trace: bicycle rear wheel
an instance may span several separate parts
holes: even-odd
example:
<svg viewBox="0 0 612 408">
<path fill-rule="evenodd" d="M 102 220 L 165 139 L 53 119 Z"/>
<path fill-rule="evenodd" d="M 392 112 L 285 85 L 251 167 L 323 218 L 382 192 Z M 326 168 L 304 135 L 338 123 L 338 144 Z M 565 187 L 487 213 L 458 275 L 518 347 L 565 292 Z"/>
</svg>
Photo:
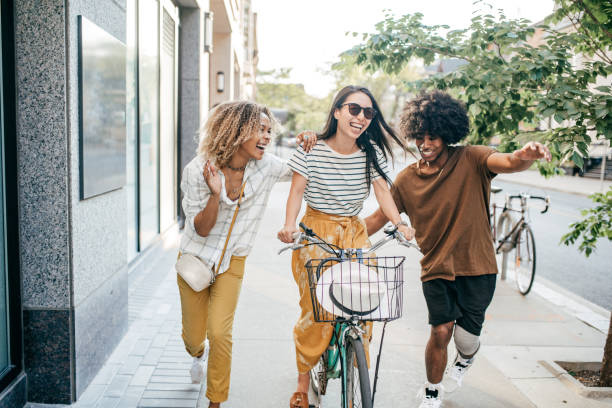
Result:
<svg viewBox="0 0 612 408">
<path fill-rule="evenodd" d="M 346 358 L 345 366 L 346 368 L 346 389 L 343 390 L 343 403 L 345 400 L 347 404 L 343 404 L 343 408 L 372 408 L 372 400 L 370 383 L 366 359 L 363 345 L 360 338 L 354 338 L 347 335 Z"/>
<path fill-rule="evenodd" d="M 531 229 L 528 225 L 524 224 L 519 231 L 516 237 L 514 253 L 514 267 L 513 265 L 515 279 L 519 292 L 523 295 L 527 295 L 530 291 L 534 281 L 536 265 L 536 253 L 534 237 Z"/>
</svg>

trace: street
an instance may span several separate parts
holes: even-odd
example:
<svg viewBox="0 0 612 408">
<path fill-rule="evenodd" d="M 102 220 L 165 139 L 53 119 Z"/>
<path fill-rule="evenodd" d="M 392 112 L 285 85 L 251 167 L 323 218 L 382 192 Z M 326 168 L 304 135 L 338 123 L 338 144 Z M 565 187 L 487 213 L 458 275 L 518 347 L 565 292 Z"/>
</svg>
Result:
<svg viewBox="0 0 612 408">
<path fill-rule="evenodd" d="M 597 251 L 587 258 L 577 250 L 577 245 L 568 247 L 560 243 L 561 236 L 569 231 L 568 225 L 580 219 L 580 211 L 593 205 L 591 200 L 583 196 L 536 188 L 518 184 L 494 180 L 493 184 L 504 189 L 497 197 L 496 202 L 503 205 L 503 200 L 506 193 L 527 192 L 536 195 L 549 195 L 551 202 L 549 212 L 540 215 L 541 202 L 535 201 L 530 211 L 531 223 L 535 237 L 537 258 L 536 277 L 542 276 L 560 286 L 608 310 L 612 310 L 612 243 L 601 238 L 598 244 Z"/>
</svg>

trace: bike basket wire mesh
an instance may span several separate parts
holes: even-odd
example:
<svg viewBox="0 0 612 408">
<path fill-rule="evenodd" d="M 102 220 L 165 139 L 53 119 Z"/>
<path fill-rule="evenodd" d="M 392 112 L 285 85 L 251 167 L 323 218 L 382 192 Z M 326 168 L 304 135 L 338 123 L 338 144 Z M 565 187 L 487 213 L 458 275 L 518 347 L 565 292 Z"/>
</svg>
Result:
<svg viewBox="0 0 612 408">
<path fill-rule="evenodd" d="M 379 257 L 342 259 L 338 258 L 312 259 L 306 263 L 313 308 L 314 320 L 318 322 L 333 322 L 339 319 L 350 319 L 366 321 L 390 321 L 401 317 L 402 312 L 403 278 L 403 264 L 405 257 L 401 256 L 393 257 Z"/>
</svg>

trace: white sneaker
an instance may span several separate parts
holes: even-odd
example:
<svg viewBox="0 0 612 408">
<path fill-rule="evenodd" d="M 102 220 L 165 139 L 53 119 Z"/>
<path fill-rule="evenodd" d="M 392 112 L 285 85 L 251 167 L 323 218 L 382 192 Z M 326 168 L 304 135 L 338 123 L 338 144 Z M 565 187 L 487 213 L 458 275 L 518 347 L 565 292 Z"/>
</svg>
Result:
<svg viewBox="0 0 612 408">
<path fill-rule="evenodd" d="M 462 380 L 466 373 L 473 363 L 474 357 L 467 359 L 463 358 L 457 353 L 455 358 L 452 364 L 447 368 L 444 383 L 446 391 L 450 392 L 454 391 L 462 385 Z"/>
<path fill-rule="evenodd" d="M 426 382 L 423 387 L 422 386 L 417 394 L 417 398 L 421 399 L 421 403 L 418 408 L 440 408 L 442 403 L 442 396 L 444 391 L 444 387 L 440 384 L 433 384 Z"/>
<path fill-rule="evenodd" d="M 191 379 L 193 384 L 197 384 L 201 383 L 204 377 L 204 370 L 205 366 L 209 353 L 209 342 L 207 338 L 205 341 L 205 346 L 204 353 L 199 357 L 193 357 L 193 361 L 192 366 L 190 370 Z"/>
</svg>

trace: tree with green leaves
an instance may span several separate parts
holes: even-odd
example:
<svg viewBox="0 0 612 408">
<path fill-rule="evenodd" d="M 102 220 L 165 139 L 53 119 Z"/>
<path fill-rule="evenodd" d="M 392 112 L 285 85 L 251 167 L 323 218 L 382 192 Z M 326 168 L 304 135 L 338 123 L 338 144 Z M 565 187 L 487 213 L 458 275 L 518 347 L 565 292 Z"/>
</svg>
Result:
<svg viewBox="0 0 612 408">
<path fill-rule="evenodd" d="M 501 137 L 501 151 L 514 151 L 527 139 L 542 141 L 550 147 L 554 160 L 550 163 L 538 163 L 539 171 L 545 175 L 560 174 L 559 164 L 570 160 L 582 168 L 591 142 L 603 139 L 612 140 L 612 90 L 609 79 L 612 72 L 612 2 L 597 0 L 556 0 L 555 11 L 543 22 L 536 25 L 525 19 L 508 19 L 500 9 L 496 15 L 486 12 L 487 5 L 477 1 L 485 10 L 476 14 L 468 28 L 448 31 L 449 26 L 424 24 L 420 13 L 397 17 L 390 13 L 375 26 L 376 32 L 363 35 L 363 43 L 344 53 L 371 72 L 381 70 L 387 73 L 400 73 L 415 57 L 430 65 L 436 58 L 455 58 L 465 61 L 465 65 L 450 73 L 431 76 L 420 80 L 406 82 L 406 89 L 414 92 L 434 88 L 446 90 L 466 103 L 472 124 L 469 142 L 479 144 L 486 143 L 494 136 Z M 588 256 L 599 237 L 611 239 L 609 225 L 611 206 L 609 193 L 601 197 L 601 204 L 589 211 L 582 223 L 572 224 L 567 243 L 583 239 L 581 247 Z M 606 345 L 601 379 L 602 385 L 612 385 L 612 322 Z M 583 63 L 575 64 L 575 56 L 582 56 Z"/>
<path fill-rule="evenodd" d="M 271 108 L 288 109 L 288 120 L 284 125 L 286 133 L 294 133 L 306 129 L 319 129 L 324 123 L 326 118 L 328 105 L 330 101 L 329 98 L 319 98 L 309 95 L 305 90 L 303 84 L 289 83 L 290 68 L 280 68 L 279 70 L 265 71 L 258 72 L 257 90 L 256 101 Z"/>
</svg>

